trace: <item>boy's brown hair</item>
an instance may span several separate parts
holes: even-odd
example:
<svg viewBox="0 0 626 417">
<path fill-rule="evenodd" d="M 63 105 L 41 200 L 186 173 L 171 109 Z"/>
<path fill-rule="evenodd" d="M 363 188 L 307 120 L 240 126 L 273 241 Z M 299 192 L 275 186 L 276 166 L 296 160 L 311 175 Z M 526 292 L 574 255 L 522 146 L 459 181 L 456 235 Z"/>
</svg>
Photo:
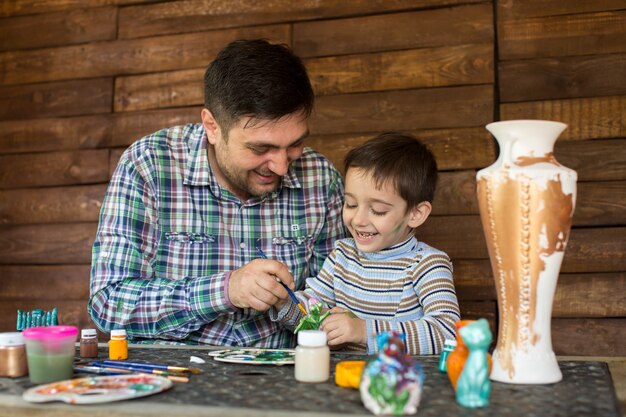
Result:
<svg viewBox="0 0 626 417">
<path fill-rule="evenodd" d="M 437 165 L 433 154 L 426 146 L 413 136 L 396 132 L 385 132 L 349 151 L 344 160 L 344 169 L 346 174 L 349 168 L 359 168 L 363 170 L 375 180 L 376 187 L 380 189 L 390 181 L 396 191 L 407 203 L 407 211 L 413 208 L 423 201 L 433 202 L 437 179 Z"/>
</svg>

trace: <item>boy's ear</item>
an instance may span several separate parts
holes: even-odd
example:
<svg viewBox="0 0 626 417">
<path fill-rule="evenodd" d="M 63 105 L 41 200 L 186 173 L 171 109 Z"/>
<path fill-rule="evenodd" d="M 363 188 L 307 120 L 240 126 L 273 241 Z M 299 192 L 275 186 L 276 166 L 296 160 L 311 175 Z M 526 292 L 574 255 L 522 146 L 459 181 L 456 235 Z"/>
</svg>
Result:
<svg viewBox="0 0 626 417">
<path fill-rule="evenodd" d="M 432 210 L 432 206 L 430 202 L 425 201 L 420 203 L 415 207 L 410 210 L 410 216 L 408 226 L 412 228 L 416 228 L 423 224 L 429 216 Z"/>
<path fill-rule="evenodd" d="M 217 143 L 217 139 L 221 133 L 220 128 L 217 122 L 210 111 L 204 107 L 201 112 L 201 116 L 202 122 L 210 144 L 214 145 Z"/>
</svg>

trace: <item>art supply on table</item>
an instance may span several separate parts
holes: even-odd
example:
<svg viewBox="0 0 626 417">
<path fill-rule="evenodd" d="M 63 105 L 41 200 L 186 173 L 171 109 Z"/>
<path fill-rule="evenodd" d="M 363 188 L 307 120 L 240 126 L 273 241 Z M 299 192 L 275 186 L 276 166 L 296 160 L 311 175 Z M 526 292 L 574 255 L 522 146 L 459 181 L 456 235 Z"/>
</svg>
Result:
<svg viewBox="0 0 626 417">
<path fill-rule="evenodd" d="M 160 375 L 176 382 L 188 383 L 189 379 L 186 375 L 180 372 L 166 371 L 147 367 L 127 365 L 123 362 L 113 361 L 93 361 L 92 366 L 101 368 L 106 371 L 112 371 L 110 372 L 121 371 L 118 373 L 130 372 Z"/>
<path fill-rule="evenodd" d="M 243 349 L 230 349 L 213 351 L 209 352 L 209 356 L 213 357 L 217 361 L 222 362 L 252 365 L 290 365 L 294 364 L 295 351 L 292 349 L 270 349 L 247 348 Z"/>
<path fill-rule="evenodd" d="M 35 309 L 31 311 L 25 311 L 17 310 L 17 317 L 16 330 L 21 331 L 27 328 L 58 325 L 58 317 L 57 319 L 58 311 L 56 307 L 49 311 L 45 311 L 41 309 Z"/>
<path fill-rule="evenodd" d="M 438 370 L 443 373 L 447 373 L 447 359 L 450 353 L 455 350 L 457 344 L 456 340 L 452 339 L 448 339 L 444 341 L 444 346 L 439 359 Z"/>
<path fill-rule="evenodd" d="M 111 337 L 109 343 L 109 359 L 114 360 L 126 360 L 128 357 L 128 342 L 126 336 L 126 331 L 122 329 L 118 329 L 114 330 L 111 330 Z"/>
<path fill-rule="evenodd" d="M 71 378 L 73 373 L 73 363 L 75 351 L 75 345 L 78 333 L 78 329 L 73 326 L 50 326 L 48 327 L 34 327 L 25 329 L 22 334 L 26 345 L 27 360 L 30 379 L 32 383 L 47 383 Z"/>
<path fill-rule="evenodd" d="M 97 333 L 95 329 L 81 329 L 80 350 L 80 356 L 83 358 L 98 358 L 98 344 Z"/>
<path fill-rule="evenodd" d="M 8 332 L 6 333 L 0 333 L 0 377 L 20 377 L 28 374 L 26 351 L 25 344 L 22 334 L 19 332 Z"/>
<path fill-rule="evenodd" d="M 96 404 L 131 399 L 156 394 L 171 388 L 173 382 L 160 376 L 140 374 L 131 374 L 127 375 L 107 376 L 93 376 L 85 378 L 67 380 L 50 384 L 37 386 L 29 389 L 23 393 L 22 398 L 27 401 L 37 403 L 56 401 L 60 401 L 72 404 Z M 89 414 L 86 409 L 85 414 Z"/>
<path fill-rule="evenodd" d="M 84 373 L 104 375 L 116 375 L 132 373 L 133 371 L 121 369 L 110 368 L 106 368 L 97 366 L 81 365 L 74 365 L 74 371 L 80 373 Z"/>
<path fill-rule="evenodd" d="M 298 307 L 305 316 L 309 314 L 301 303 L 297 298 L 291 289 L 277 277 L 276 278 L 276 279 L 286 290 L 290 297 L 293 301 Z M 266 259 L 268 259 L 264 252 L 263 253 L 262 249 L 257 247 L 257 250 L 261 258 Z"/>
<path fill-rule="evenodd" d="M 337 364 L 335 370 L 335 384 L 341 387 L 344 387 L 358 389 L 359 387 L 362 374 L 366 361 L 342 361 Z"/>
<path fill-rule="evenodd" d="M 202 373 L 200 369 L 196 368 L 183 367 L 164 364 L 144 363 L 136 362 L 103 360 L 105 361 L 98 362 L 108 366 L 129 367 L 133 367 L 150 369 L 166 371 L 178 373 L 182 373 L 187 372 L 194 374 Z"/>
<path fill-rule="evenodd" d="M 325 332 L 320 330 L 303 330 L 298 333 L 298 345 L 295 351 L 295 378 L 298 382 L 317 383 L 328 381 L 330 374 L 330 351 L 327 345 L 327 337 Z"/>
</svg>

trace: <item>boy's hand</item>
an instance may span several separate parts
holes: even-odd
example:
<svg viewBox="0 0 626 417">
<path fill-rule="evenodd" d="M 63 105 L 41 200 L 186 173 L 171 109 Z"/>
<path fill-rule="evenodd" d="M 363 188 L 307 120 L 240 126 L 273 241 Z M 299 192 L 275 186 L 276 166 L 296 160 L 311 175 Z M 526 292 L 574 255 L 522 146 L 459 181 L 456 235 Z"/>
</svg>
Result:
<svg viewBox="0 0 626 417">
<path fill-rule="evenodd" d="M 357 318 L 350 312 L 341 308 L 336 307 L 331 310 L 331 314 L 323 322 L 321 328 L 327 333 L 328 345 L 333 346 L 342 345 L 346 343 L 355 343 L 362 344 L 367 342 L 366 333 L 366 323 L 364 320 Z"/>
</svg>

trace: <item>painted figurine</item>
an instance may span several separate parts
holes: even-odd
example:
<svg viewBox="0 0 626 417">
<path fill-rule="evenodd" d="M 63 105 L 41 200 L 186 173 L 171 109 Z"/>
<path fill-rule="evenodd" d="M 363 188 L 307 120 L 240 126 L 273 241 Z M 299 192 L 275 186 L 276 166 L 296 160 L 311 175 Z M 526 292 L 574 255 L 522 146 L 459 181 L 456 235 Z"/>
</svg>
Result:
<svg viewBox="0 0 626 417">
<path fill-rule="evenodd" d="M 41 309 L 35 309 L 31 311 L 25 311 L 17 310 L 17 318 L 16 329 L 19 331 L 32 327 L 47 326 L 53 326 L 58 324 L 58 319 L 57 317 L 58 311 L 56 307 L 52 310 L 47 312 Z"/>
<path fill-rule="evenodd" d="M 457 381 L 456 388 L 456 400 L 462 406 L 470 408 L 484 407 L 488 405 L 491 388 L 489 376 L 488 356 L 487 350 L 492 340 L 492 335 L 487 320 L 480 319 L 461 328 L 460 333 L 463 340 L 469 351 L 468 356 L 462 371 Z"/>
<path fill-rule="evenodd" d="M 377 336 L 378 356 L 367 364 L 363 372 L 360 385 L 360 391 L 362 402 L 367 409 L 377 415 L 398 415 L 415 414 L 420 401 L 424 382 L 424 373 L 420 364 L 413 358 L 406 354 L 404 336 L 394 331 L 388 331 Z"/>
<path fill-rule="evenodd" d="M 302 318 L 297 326 L 294 331 L 295 334 L 300 330 L 318 330 L 321 324 L 326 317 L 330 315 L 330 311 L 325 312 L 324 314 L 320 315 L 322 307 L 323 307 L 322 302 L 315 298 L 312 297 L 308 299 L 308 314 Z"/>
</svg>

